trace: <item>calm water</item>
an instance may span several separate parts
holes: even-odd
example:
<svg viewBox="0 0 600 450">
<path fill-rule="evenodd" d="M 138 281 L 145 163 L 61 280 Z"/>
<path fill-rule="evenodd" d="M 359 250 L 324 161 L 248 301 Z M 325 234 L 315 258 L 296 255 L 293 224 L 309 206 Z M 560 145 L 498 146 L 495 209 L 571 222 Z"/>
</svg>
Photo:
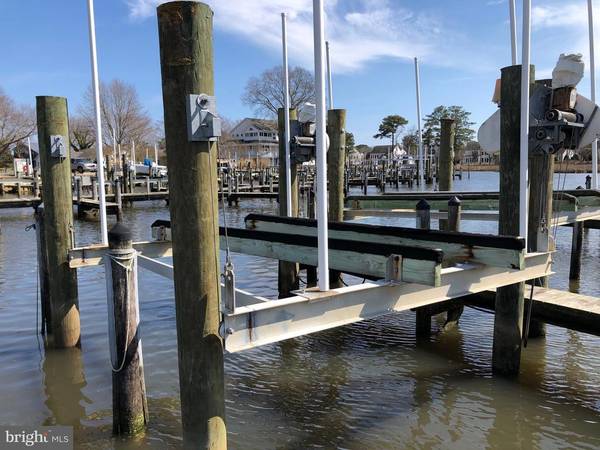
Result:
<svg viewBox="0 0 600 450">
<path fill-rule="evenodd" d="M 414 338 L 414 313 L 397 314 L 233 355 L 226 355 L 227 413 L 230 449 L 293 449 L 316 448 L 377 449 L 583 448 L 600 449 L 600 339 L 549 325 L 547 339 L 532 341 L 524 352 L 520 379 L 511 382 L 490 376 L 493 316 L 467 308 L 456 331 L 434 335 L 429 343 L 417 343 Z M 0 211 L 0 424 L 25 425 L 74 425 L 77 448 L 178 448 L 180 433 L 175 317 L 171 282 L 140 269 L 140 293 L 145 370 L 151 422 L 146 435 L 132 442 L 120 441 L 111 436 L 111 373 L 107 340 L 105 282 L 102 267 L 79 271 L 82 349 L 46 352 L 36 332 L 37 284 L 34 232 L 24 230 L 33 221 L 30 209 Z M 264 295 L 276 295 L 276 262 L 238 255 L 234 260 L 239 286 Z M 600 297 L 599 231 L 589 230 L 584 241 L 582 284 L 571 289 Z M 169 217 L 161 202 L 139 204 L 125 213 L 137 239 L 149 239 L 152 220 Z M 570 229 L 559 229 L 552 286 L 568 290 Z M 253 201 L 227 211 L 228 223 L 240 225 L 248 212 L 274 212 L 276 204 L 269 201 Z M 471 179 L 455 183 L 457 190 L 497 190 L 497 173 L 471 173 Z M 97 224 L 77 222 L 78 244 L 95 241 Z M 495 232 L 495 223 L 462 222 L 466 231 Z M 571 189 L 584 182 L 585 175 L 568 175 L 565 186 Z M 411 220 L 386 221 L 382 222 L 411 226 Z"/>
</svg>

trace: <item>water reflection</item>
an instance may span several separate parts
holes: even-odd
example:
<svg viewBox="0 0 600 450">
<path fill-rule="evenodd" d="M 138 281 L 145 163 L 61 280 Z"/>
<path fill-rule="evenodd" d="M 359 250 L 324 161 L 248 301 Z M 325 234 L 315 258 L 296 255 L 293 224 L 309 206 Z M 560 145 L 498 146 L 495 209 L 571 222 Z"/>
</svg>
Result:
<svg viewBox="0 0 600 450">
<path fill-rule="evenodd" d="M 44 383 L 44 389 L 46 397 L 45 403 L 51 415 L 43 421 L 45 426 L 54 425 L 73 426 L 76 431 L 81 427 L 81 421 L 86 415 L 84 403 L 91 404 L 92 400 L 86 397 L 82 391 L 87 385 L 84 372 L 81 348 L 55 349 L 46 351 L 43 363 Z"/>
</svg>

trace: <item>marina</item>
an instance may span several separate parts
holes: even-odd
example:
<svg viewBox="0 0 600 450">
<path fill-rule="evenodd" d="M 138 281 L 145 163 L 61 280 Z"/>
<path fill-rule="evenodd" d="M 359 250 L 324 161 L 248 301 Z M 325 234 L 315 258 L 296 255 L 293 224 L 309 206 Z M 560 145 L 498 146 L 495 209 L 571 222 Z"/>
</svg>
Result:
<svg viewBox="0 0 600 450">
<path fill-rule="evenodd" d="M 276 121 L 248 118 L 231 127 L 217 109 L 216 49 L 211 5 L 194 1 L 156 2 L 156 13 L 163 114 L 160 165 L 158 141 L 140 165 L 133 138 L 124 152 L 117 140 L 117 122 L 106 122 L 107 91 L 98 76 L 93 0 L 87 0 L 92 83 L 87 94 L 93 127 L 83 131 L 72 117 L 66 96 L 35 96 L 36 151 L 29 137 L 14 142 L 12 175 L 0 177 L 0 323 L 2 348 L 0 425 L 25 428 L 14 433 L 8 427 L 0 444 L 14 444 L 32 426 L 36 433 L 65 433 L 59 441 L 74 448 L 383 448 L 599 448 L 600 294 L 598 281 L 600 230 L 597 147 L 600 129 L 593 74 L 590 100 L 576 89 L 585 69 L 581 54 L 561 54 L 550 79 L 536 79 L 536 67 L 530 64 L 531 1 L 523 1 L 521 64 L 517 62 L 515 2 L 510 0 L 512 64 L 500 69 L 493 96 L 497 108 L 480 126 L 474 142 L 468 113 L 458 106 L 438 107 L 421 124 L 421 59 L 414 57 L 417 128 L 398 142 L 407 120 L 398 114 L 385 116 L 374 139 L 390 139 L 390 146 L 374 146 L 360 155 L 347 128 L 349 110 L 334 105 L 330 45 L 325 39 L 327 10 L 322 0 L 313 1 L 314 96 L 292 105 L 297 90 L 288 67 L 288 13 L 281 13 L 281 105 L 266 104 Z M 463 171 L 467 144 L 475 147 L 498 172 Z M 590 148 L 592 173 L 568 173 L 569 160 Z M 87 145 L 88 138 L 96 141 L 94 161 L 71 156 Z M 588 3 L 591 50 L 593 56 L 592 2 Z M 110 153 L 105 154 L 103 132 L 111 135 Z M 118 81 L 111 84 L 112 94 L 126 90 Z"/>
</svg>

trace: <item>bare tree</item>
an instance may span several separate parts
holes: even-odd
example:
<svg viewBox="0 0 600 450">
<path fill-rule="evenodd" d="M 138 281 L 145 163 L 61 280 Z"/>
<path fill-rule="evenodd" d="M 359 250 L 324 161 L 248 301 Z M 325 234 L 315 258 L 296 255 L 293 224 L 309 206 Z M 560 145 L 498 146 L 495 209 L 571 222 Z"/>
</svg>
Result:
<svg viewBox="0 0 600 450">
<path fill-rule="evenodd" d="M 72 149 L 76 151 L 81 151 L 94 147 L 96 138 L 95 133 L 95 128 L 91 122 L 83 116 L 78 115 L 70 118 L 69 123 L 70 140 Z"/>
<path fill-rule="evenodd" d="M 36 124 L 34 110 L 30 107 L 22 105 L 18 105 L 0 89 L 0 155 L 7 152 L 9 148 L 30 136 L 34 133 Z"/>
<path fill-rule="evenodd" d="M 137 91 L 134 86 L 121 80 L 116 79 L 107 84 L 101 82 L 100 89 L 100 97 L 103 133 L 105 144 L 112 145 L 113 143 L 120 144 L 130 143 L 132 141 L 145 142 L 155 134 L 152 120 L 141 104 Z M 89 123 L 94 124 L 95 120 L 93 93 L 90 86 L 84 96 L 84 103 L 81 110 L 81 114 Z"/>
<path fill-rule="evenodd" d="M 275 116 L 278 109 L 284 107 L 284 88 L 283 71 L 282 66 L 277 66 L 263 72 L 259 77 L 254 77 L 250 78 L 246 86 L 242 99 L 243 103 L 253 108 L 256 113 L 267 116 Z M 308 71 L 300 67 L 295 67 L 290 70 L 289 76 L 290 84 L 290 103 L 291 107 L 301 110 L 305 107 L 305 103 L 309 102 L 314 103 L 315 99 L 314 76 Z"/>
</svg>

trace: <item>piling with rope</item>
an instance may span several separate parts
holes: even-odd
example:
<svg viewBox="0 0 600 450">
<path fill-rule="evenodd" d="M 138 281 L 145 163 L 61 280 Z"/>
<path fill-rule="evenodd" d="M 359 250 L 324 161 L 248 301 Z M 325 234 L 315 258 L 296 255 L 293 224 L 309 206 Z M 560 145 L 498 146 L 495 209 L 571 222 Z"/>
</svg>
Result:
<svg viewBox="0 0 600 450">
<path fill-rule="evenodd" d="M 190 141 L 188 137 L 186 100 L 190 94 L 214 95 L 213 46 L 212 42 L 213 12 L 207 4 L 192 1 L 167 2 L 157 7 L 167 159 L 169 175 L 169 208 L 171 217 L 176 317 L 177 324 L 178 359 L 183 439 L 185 447 L 227 449 L 225 418 L 223 341 L 219 332 L 220 316 L 220 282 L 217 163 L 217 143 L 210 141 Z"/>
<path fill-rule="evenodd" d="M 134 435 L 143 431 L 148 423 L 148 412 L 143 367 L 142 344 L 139 324 L 140 318 L 138 297 L 137 254 L 132 245 L 132 236 L 130 230 L 121 223 L 117 223 L 108 233 L 109 250 L 105 260 L 105 270 L 107 282 L 107 297 L 110 357 L 112 372 L 113 402 L 113 433 L 117 435 Z"/>
<path fill-rule="evenodd" d="M 60 97 L 38 96 L 36 102 L 38 135 L 41 163 L 44 206 L 44 238 L 46 250 L 48 274 L 48 290 L 50 302 L 50 334 L 49 345 L 56 348 L 66 348 L 78 345 L 80 341 L 80 319 L 78 299 L 77 272 L 69 267 L 68 252 L 72 246 L 73 214 L 72 204 L 73 198 L 71 179 L 70 150 L 67 105 L 67 99 Z"/>
</svg>

